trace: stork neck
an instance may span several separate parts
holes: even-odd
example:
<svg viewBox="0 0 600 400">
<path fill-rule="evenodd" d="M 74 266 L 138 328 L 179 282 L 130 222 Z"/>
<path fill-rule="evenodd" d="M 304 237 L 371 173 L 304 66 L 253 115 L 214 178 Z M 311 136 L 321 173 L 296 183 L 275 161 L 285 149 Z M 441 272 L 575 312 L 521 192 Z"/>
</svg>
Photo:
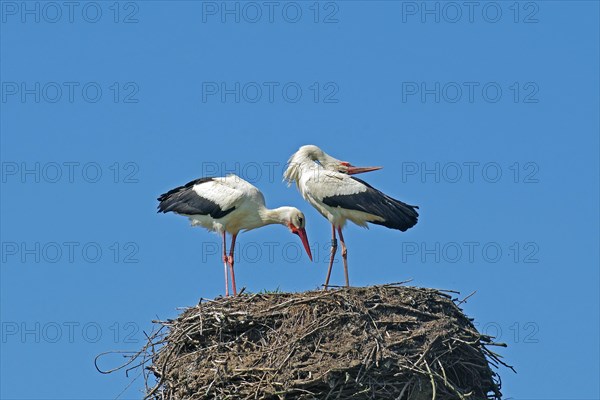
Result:
<svg viewBox="0 0 600 400">
<path fill-rule="evenodd" d="M 263 208 L 259 210 L 259 214 L 261 219 L 265 225 L 276 224 L 280 224 L 285 225 L 286 217 L 285 219 L 286 211 L 286 207 L 282 207 L 274 209 Z"/>
</svg>

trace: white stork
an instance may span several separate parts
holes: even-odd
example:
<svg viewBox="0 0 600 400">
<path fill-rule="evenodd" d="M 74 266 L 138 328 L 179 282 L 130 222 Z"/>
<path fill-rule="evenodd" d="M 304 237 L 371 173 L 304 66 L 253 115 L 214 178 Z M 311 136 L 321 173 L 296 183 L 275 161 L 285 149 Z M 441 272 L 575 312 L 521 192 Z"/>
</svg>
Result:
<svg viewBox="0 0 600 400">
<path fill-rule="evenodd" d="M 223 258 L 225 274 L 225 295 L 229 296 L 228 273 L 228 266 L 230 271 L 233 294 L 237 295 L 234 271 L 234 247 L 238 233 L 242 230 L 246 231 L 272 224 L 280 224 L 289 228 L 291 232 L 299 236 L 309 257 L 313 261 L 305 229 L 305 217 L 301 211 L 293 207 L 282 207 L 275 209 L 266 209 L 264 195 L 255 187 L 238 176 L 232 174 L 225 177 L 205 178 L 200 178 L 162 194 L 159 198 L 158 212 L 172 212 L 189 217 L 192 226 L 200 226 L 223 235 Z M 232 235 L 230 251 L 228 257 L 226 253 L 226 232 Z"/>
<path fill-rule="evenodd" d="M 347 248 L 344 241 L 342 230 L 348 220 L 362 227 L 368 227 L 367 223 L 382 225 L 388 228 L 405 231 L 415 225 L 418 219 L 417 206 L 412 206 L 390 197 L 361 180 L 350 175 L 377 170 L 382 167 L 356 167 L 347 162 L 341 161 L 328 155 L 318 147 L 313 145 L 307 145 L 302 147 L 290 157 L 284 178 L 288 183 L 295 182 L 304 199 L 316 208 L 332 225 L 332 246 L 327 276 L 324 287 L 327 288 L 337 247 L 336 229 L 341 242 L 346 285 L 349 286 L 347 259 Z"/>
</svg>

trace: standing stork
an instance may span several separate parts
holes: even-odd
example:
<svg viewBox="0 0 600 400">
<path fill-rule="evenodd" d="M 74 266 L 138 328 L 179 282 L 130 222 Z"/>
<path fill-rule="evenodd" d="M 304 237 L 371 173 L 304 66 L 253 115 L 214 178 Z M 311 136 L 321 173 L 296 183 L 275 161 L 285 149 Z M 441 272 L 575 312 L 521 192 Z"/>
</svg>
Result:
<svg viewBox="0 0 600 400">
<path fill-rule="evenodd" d="M 368 227 L 366 223 L 371 223 L 402 231 L 406 231 L 417 223 L 418 215 L 416 210 L 419 206 L 412 206 L 390 197 L 361 180 L 350 175 L 377 170 L 382 167 L 358 167 L 330 156 L 315 145 L 307 145 L 302 147 L 290 157 L 284 178 L 288 183 L 295 182 L 304 199 L 317 209 L 332 224 L 332 242 L 330 260 L 324 288 L 327 289 L 337 248 L 336 229 L 341 242 L 346 286 L 349 286 L 347 259 L 347 249 L 342 232 L 343 228 L 348 220 L 362 227 Z"/>
<path fill-rule="evenodd" d="M 246 231 L 272 224 L 280 224 L 289 228 L 292 233 L 299 236 L 311 261 L 312 257 L 305 229 L 305 217 L 301 211 L 293 207 L 282 207 L 274 209 L 266 209 L 264 195 L 255 187 L 238 176 L 232 174 L 225 177 L 205 178 L 200 178 L 162 194 L 159 198 L 158 212 L 172 212 L 189 217 L 192 226 L 200 226 L 223 235 L 223 257 L 225 277 L 225 295 L 229 296 L 228 273 L 228 266 L 231 277 L 233 295 L 237 295 L 234 271 L 234 247 L 238 233 L 242 230 Z M 231 245 L 229 255 L 226 254 L 226 233 L 232 234 Z"/>
</svg>

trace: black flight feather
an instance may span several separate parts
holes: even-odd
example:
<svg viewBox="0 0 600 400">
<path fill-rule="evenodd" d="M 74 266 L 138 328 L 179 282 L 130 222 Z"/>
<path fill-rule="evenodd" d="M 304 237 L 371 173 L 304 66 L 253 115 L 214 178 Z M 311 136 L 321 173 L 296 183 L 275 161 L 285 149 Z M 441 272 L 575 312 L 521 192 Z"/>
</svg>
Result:
<svg viewBox="0 0 600 400">
<path fill-rule="evenodd" d="M 232 212 L 236 208 L 233 207 L 227 210 L 222 210 L 217 203 L 202 197 L 193 190 L 193 186 L 212 181 L 214 178 L 200 178 L 171 190 L 159 196 L 157 200 L 159 201 L 158 212 L 175 212 L 179 214 L 190 215 L 208 215 L 216 219 L 221 218 Z"/>
<path fill-rule="evenodd" d="M 351 210 L 361 211 L 378 216 L 384 219 L 383 221 L 368 221 L 371 223 L 381 225 L 393 229 L 404 231 L 414 226 L 418 220 L 418 206 L 410 205 L 390 197 L 382 192 L 376 189 L 364 181 L 355 177 L 350 178 L 367 186 L 367 191 L 349 195 L 339 195 L 323 198 L 323 202 L 330 207 L 339 207 Z"/>
</svg>

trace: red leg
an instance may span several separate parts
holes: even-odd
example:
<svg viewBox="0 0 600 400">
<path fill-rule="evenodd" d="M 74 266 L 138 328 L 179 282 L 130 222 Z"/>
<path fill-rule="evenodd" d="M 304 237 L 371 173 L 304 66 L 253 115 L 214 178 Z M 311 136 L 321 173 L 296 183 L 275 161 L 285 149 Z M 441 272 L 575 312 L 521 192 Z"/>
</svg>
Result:
<svg viewBox="0 0 600 400">
<path fill-rule="evenodd" d="M 349 287 L 348 267 L 347 262 L 347 249 L 343 236 L 341 227 L 338 227 L 338 232 L 341 244 L 342 250 L 341 248 L 341 252 L 343 260 L 345 277 L 346 287 Z"/>
<path fill-rule="evenodd" d="M 335 228 L 332 224 L 332 236 L 331 251 L 330 258 L 327 275 L 324 287 L 324 290 L 327 290 L 330 278 L 333 263 L 337 249 L 337 242 L 335 230 Z"/>
<path fill-rule="evenodd" d="M 227 270 L 228 263 L 228 259 L 226 253 L 226 234 L 224 231 L 222 235 L 223 239 L 223 259 L 224 265 L 225 285 L 225 297 L 229 296 L 228 273 L 228 268 Z"/>
<path fill-rule="evenodd" d="M 234 249 L 236 241 L 237 234 L 233 234 L 232 237 L 230 251 L 228 259 L 230 270 L 232 285 L 233 295 L 236 296 L 237 294 L 235 278 L 234 269 Z"/>
</svg>

